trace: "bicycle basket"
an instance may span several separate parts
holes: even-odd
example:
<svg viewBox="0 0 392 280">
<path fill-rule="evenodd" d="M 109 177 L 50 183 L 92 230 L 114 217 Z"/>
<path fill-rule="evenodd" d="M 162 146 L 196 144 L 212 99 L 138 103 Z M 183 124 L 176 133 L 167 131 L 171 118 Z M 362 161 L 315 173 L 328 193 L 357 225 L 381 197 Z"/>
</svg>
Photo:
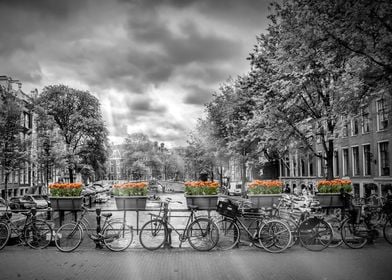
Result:
<svg viewBox="0 0 392 280">
<path fill-rule="evenodd" d="M 217 205 L 217 212 L 223 216 L 230 217 L 232 218 L 237 216 L 240 214 L 238 209 L 238 205 L 233 204 L 230 200 L 226 201 L 219 201 Z"/>
</svg>

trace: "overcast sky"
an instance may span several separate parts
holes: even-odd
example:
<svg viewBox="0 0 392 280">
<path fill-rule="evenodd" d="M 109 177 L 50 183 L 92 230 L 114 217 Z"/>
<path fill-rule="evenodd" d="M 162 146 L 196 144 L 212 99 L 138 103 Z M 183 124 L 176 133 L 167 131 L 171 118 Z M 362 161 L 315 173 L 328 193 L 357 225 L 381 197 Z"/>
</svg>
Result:
<svg viewBox="0 0 392 280">
<path fill-rule="evenodd" d="M 0 75 L 7 75 L 22 82 L 24 92 L 28 93 L 36 87 L 40 92 L 45 85 L 62 84 L 92 92 L 101 102 L 104 119 L 108 127 L 111 140 L 117 143 L 128 133 L 143 132 L 153 140 L 164 142 L 169 146 L 185 145 L 188 132 L 194 128 L 198 117 L 202 116 L 205 103 L 210 100 L 213 92 L 230 77 L 244 74 L 251 69 L 246 58 L 256 42 L 256 36 L 267 28 L 268 1 L 246 0 L 164 0 L 160 1 L 138 0 L 89 0 L 58 1 L 52 0 L 0 0 Z"/>
</svg>

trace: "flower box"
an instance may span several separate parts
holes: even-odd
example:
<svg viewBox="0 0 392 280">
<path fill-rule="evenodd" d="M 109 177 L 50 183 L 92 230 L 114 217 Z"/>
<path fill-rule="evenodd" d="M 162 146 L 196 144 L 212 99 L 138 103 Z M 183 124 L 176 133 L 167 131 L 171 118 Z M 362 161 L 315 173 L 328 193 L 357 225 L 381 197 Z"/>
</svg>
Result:
<svg viewBox="0 0 392 280">
<path fill-rule="evenodd" d="M 344 200 L 341 194 L 339 193 L 317 193 L 316 195 L 316 199 L 320 202 L 320 206 L 324 208 L 340 208 L 344 206 Z"/>
<path fill-rule="evenodd" d="M 187 206 L 193 205 L 198 206 L 198 210 L 216 210 L 218 199 L 218 195 L 185 195 Z"/>
<path fill-rule="evenodd" d="M 352 191 L 351 180 L 341 179 L 336 179 L 332 180 L 322 180 L 317 183 L 317 188 L 318 192 L 316 195 L 316 199 L 320 202 L 320 206 L 324 208 L 340 208 L 345 206 L 345 202 L 343 197 L 341 193 L 347 192 L 347 193 Z"/>
<path fill-rule="evenodd" d="M 117 208 L 117 209 L 122 210 L 141 210 L 146 208 L 147 196 L 115 196 L 115 200 Z"/>
<path fill-rule="evenodd" d="M 248 194 L 248 197 L 249 199 L 252 203 L 252 207 L 256 208 L 267 207 L 272 207 L 273 205 L 274 204 L 278 204 L 279 202 L 279 198 L 281 198 L 282 194 L 260 194 L 256 195 Z"/>
<path fill-rule="evenodd" d="M 77 197 L 50 197 L 51 206 L 53 210 L 57 211 L 61 210 L 62 211 L 76 211 L 81 210 L 82 202 L 83 202 L 83 198 L 84 197 L 81 196 Z"/>
<path fill-rule="evenodd" d="M 191 205 L 199 206 L 198 207 L 199 210 L 216 210 L 218 199 L 218 195 L 219 183 L 214 181 L 192 181 L 184 183 L 185 187 L 185 196 L 188 207 Z"/>
<path fill-rule="evenodd" d="M 50 198 L 51 206 L 53 210 L 69 211 L 76 211 L 80 210 L 83 202 L 83 197 L 81 195 L 83 184 L 79 182 L 75 183 L 53 183 L 49 185 L 50 194 L 51 194 Z"/>
<path fill-rule="evenodd" d="M 115 198 L 117 209 L 122 210 L 138 210 L 145 209 L 146 207 L 148 188 L 148 182 L 126 182 L 128 183 L 117 184 L 113 186 L 113 193 Z"/>
</svg>

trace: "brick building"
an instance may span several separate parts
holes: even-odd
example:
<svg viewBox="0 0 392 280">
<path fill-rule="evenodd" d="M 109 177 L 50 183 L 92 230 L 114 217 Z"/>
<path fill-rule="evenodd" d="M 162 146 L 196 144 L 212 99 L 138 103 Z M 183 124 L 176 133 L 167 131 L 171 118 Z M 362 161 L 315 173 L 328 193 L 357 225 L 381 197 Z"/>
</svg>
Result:
<svg viewBox="0 0 392 280">
<path fill-rule="evenodd" d="M 12 94 L 16 97 L 18 102 L 21 104 L 22 108 L 21 124 L 24 129 L 21 137 L 33 139 L 33 113 L 30 105 L 32 101 L 31 97 L 22 91 L 22 83 L 7 76 L 0 76 L 0 85 L 6 94 Z M 27 192 L 28 189 L 33 186 L 33 172 L 32 163 L 25 162 L 24 167 L 20 169 L 11 173 L 9 177 L 8 186 L 8 197 L 22 195 Z M 5 197 L 5 189 L 4 182 L 5 182 L 3 170 L 0 167 L 0 183 L 1 197 Z"/>
<path fill-rule="evenodd" d="M 334 178 L 342 178 L 351 179 L 353 183 L 354 194 L 359 195 L 362 197 L 373 192 L 380 195 L 384 195 L 390 188 L 392 191 L 392 176 L 391 172 L 392 164 L 392 128 L 391 105 L 392 100 L 391 96 L 384 96 L 373 99 L 367 106 L 360 107 L 360 114 L 354 117 L 348 118 L 342 117 L 342 127 L 334 141 L 334 159 L 333 163 L 334 169 Z M 314 185 L 320 180 L 326 178 L 326 166 L 324 161 L 320 158 L 304 153 L 297 149 L 292 149 L 284 160 L 281 160 L 279 171 L 280 177 L 290 188 L 303 185 Z M 315 146 L 317 152 L 321 153 L 323 150 L 320 142 L 316 140 Z"/>
</svg>

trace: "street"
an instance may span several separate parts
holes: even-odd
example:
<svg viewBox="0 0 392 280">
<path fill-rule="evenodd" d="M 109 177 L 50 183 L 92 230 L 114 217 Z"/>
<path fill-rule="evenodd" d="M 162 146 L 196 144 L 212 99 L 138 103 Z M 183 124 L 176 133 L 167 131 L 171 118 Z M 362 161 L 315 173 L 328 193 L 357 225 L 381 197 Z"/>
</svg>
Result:
<svg viewBox="0 0 392 280">
<path fill-rule="evenodd" d="M 390 279 L 392 272 L 390 261 L 392 257 L 392 246 L 380 240 L 376 245 L 370 245 L 360 250 L 352 250 L 343 246 L 339 248 L 329 248 L 322 252 L 312 252 L 297 246 L 281 254 L 270 254 L 259 249 L 243 245 L 238 249 L 226 251 L 213 251 L 205 253 L 196 251 L 189 248 L 183 249 L 161 249 L 153 252 L 137 248 L 132 248 L 120 253 L 111 252 L 106 249 L 98 250 L 91 247 L 82 247 L 72 253 L 61 253 L 54 247 L 39 251 L 20 246 L 8 246 L 0 253 L 1 259 L 0 263 L 1 279 L 134 279 L 279 279 L 318 279 L 322 280 L 333 279 L 373 279 Z"/>
</svg>

